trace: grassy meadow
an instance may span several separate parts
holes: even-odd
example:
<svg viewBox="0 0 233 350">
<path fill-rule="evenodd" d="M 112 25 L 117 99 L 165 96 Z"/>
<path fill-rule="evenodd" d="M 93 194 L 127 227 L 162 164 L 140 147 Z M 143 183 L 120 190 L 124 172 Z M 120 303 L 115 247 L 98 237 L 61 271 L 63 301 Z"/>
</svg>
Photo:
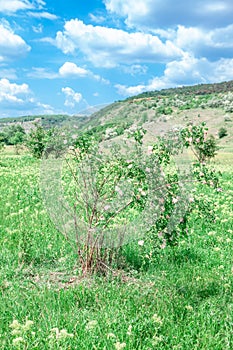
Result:
<svg viewBox="0 0 233 350">
<path fill-rule="evenodd" d="M 1 234 L 0 267 L 0 348 L 5 350 L 16 349 L 76 349 L 85 350 L 96 349 L 100 350 L 129 349 L 133 350 L 166 349 L 215 349 L 233 349 L 233 217 L 232 198 L 233 158 L 231 152 L 219 154 L 215 161 L 217 166 L 222 172 L 221 184 L 222 192 L 207 191 L 199 195 L 208 198 L 213 195 L 217 215 L 214 223 L 207 223 L 204 218 L 192 216 L 188 237 L 181 241 L 178 247 L 162 249 L 156 258 L 147 268 L 141 269 L 139 256 L 141 247 L 136 242 L 122 248 L 126 264 L 120 269 L 115 269 L 105 276 L 97 275 L 83 278 L 80 273 L 75 254 L 66 240 L 56 229 L 47 214 L 42 203 L 39 185 L 40 162 L 24 152 L 17 156 L 8 150 L 0 154 L 0 230 Z"/>
</svg>

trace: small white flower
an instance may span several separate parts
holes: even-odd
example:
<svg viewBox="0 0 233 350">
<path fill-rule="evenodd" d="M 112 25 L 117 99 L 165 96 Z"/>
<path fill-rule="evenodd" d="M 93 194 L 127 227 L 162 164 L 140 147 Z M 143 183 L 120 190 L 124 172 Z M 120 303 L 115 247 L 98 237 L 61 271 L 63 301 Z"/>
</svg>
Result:
<svg viewBox="0 0 233 350">
<path fill-rule="evenodd" d="M 115 345 L 115 349 L 118 350 L 124 349 L 126 347 L 126 343 L 122 343 L 118 342 L 113 345 Z"/>
<path fill-rule="evenodd" d="M 132 335 L 132 325 L 129 325 L 127 333 L 127 335 L 130 335 L 128 336 Z"/>
<path fill-rule="evenodd" d="M 148 146 L 147 153 L 149 155 L 151 155 L 153 152 L 153 146 Z"/>
<path fill-rule="evenodd" d="M 152 318 L 154 322 L 160 324 L 161 326 L 163 322 L 162 321 L 161 317 L 156 314 L 155 313 L 152 317 Z"/>
<path fill-rule="evenodd" d="M 95 328 L 97 326 L 98 322 L 97 320 L 93 320 L 89 321 L 86 325 L 85 329 L 87 330 L 91 330 Z"/>
<path fill-rule="evenodd" d="M 115 334 L 112 333 L 108 333 L 107 336 L 108 340 L 110 338 L 116 338 Z"/>
<path fill-rule="evenodd" d="M 66 329 L 62 329 L 61 331 L 60 329 L 59 335 L 59 339 L 64 338 L 70 337 L 74 337 L 75 336 L 71 333 L 68 333 Z"/>
<path fill-rule="evenodd" d="M 17 321 L 19 320 L 13 320 L 12 324 L 10 324 L 10 327 L 14 329 L 19 329 L 21 326 L 19 322 Z"/>
<path fill-rule="evenodd" d="M 22 329 L 25 331 L 29 330 L 32 325 L 33 325 L 33 321 L 29 320 L 28 319 L 24 325 L 22 325 Z"/>
<path fill-rule="evenodd" d="M 18 337 L 14 339 L 13 340 L 13 345 L 16 346 L 20 345 L 23 341 L 24 343 L 24 339 L 22 337 Z"/>
<path fill-rule="evenodd" d="M 173 205 L 174 204 L 178 202 L 178 199 L 177 198 L 173 198 L 172 201 Z"/>
<path fill-rule="evenodd" d="M 139 240 L 138 243 L 139 246 L 143 246 L 144 244 L 144 240 Z"/>
<path fill-rule="evenodd" d="M 187 305 L 185 306 L 186 310 L 191 311 L 193 311 L 193 307 L 191 305 Z"/>
<path fill-rule="evenodd" d="M 111 208 L 110 205 L 106 205 L 105 207 L 104 205 L 104 210 L 106 211 L 110 209 Z"/>
</svg>

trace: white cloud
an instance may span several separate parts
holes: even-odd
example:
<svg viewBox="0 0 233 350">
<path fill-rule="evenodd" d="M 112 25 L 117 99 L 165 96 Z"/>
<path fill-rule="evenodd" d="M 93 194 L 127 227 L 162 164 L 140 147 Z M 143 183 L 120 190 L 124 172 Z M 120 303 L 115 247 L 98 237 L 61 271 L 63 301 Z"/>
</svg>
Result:
<svg viewBox="0 0 233 350">
<path fill-rule="evenodd" d="M 170 40 L 163 42 L 156 36 L 139 32 L 129 33 L 125 31 L 101 26 L 86 25 L 81 20 L 75 19 L 66 22 L 63 32 L 58 32 L 55 40 L 47 38 L 43 40 L 54 44 L 66 54 L 72 53 L 73 54 L 77 51 L 81 51 L 89 61 L 90 61 L 96 66 L 112 68 L 120 64 L 138 64 L 141 62 L 163 62 L 183 56 L 183 51 L 175 46 Z"/>
<path fill-rule="evenodd" d="M 133 76 L 142 75 L 147 73 L 148 67 L 144 65 L 132 64 L 134 65 L 126 66 L 122 66 L 121 69 L 122 69 L 124 73 L 129 74 Z"/>
<path fill-rule="evenodd" d="M 60 67 L 59 72 L 59 74 L 63 77 L 70 77 L 75 76 L 75 77 L 79 76 L 83 77 L 89 75 L 90 73 L 89 71 L 83 68 L 79 67 L 74 63 L 70 62 L 66 62 Z"/>
<path fill-rule="evenodd" d="M 95 15 L 91 13 L 90 12 L 89 16 L 92 22 L 99 24 L 104 22 L 105 21 L 105 17 L 101 15 Z"/>
<path fill-rule="evenodd" d="M 0 79 L 0 101 L 2 105 L 7 105 L 11 106 L 12 104 L 17 105 L 21 104 L 20 105 L 24 104 L 24 100 L 25 96 L 27 98 L 30 94 L 29 86 L 26 84 L 21 84 L 11 83 L 8 79 L 2 78 L 4 79 Z"/>
<path fill-rule="evenodd" d="M 3 78 L 9 79 L 13 79 L 13 80 L 17 79 L 17 77 L 16 70 L 13 68 L 5 68 L 0 66 L 0 79 Z"/>
<path fill-rule="evenodd" d="M 44 79 L 50 79 L 67 78 L 74 79 L 87 77 L 95 80 L 100 82 L 104 84 L 108 84 L 111 83 L 107 80 L 96 74 L 95 74 L 89 70 L 86 69 L 78 66 L 74 63 L 72 62 L 66 62 L 59 68 L 58 72 L 54 72 L 49 70 L 46 68 L 37 67 L 33 67 L 31 71 L 27 73 L 27 76 L 31 78 Z"/>
<path fill-rule="evenodd" d="M 119 95 L 127 96 L 131 96 L 136 95 L 143 92 L 143 91 L 147 91 L 147 86 L 145 85 L 130 86 L 128 87 L 124 85 L 120 84 L 116 84 L 115 87 L 116 88 Z"/>
<path fill-rule="evenodd" d="M 42 33 L 43 31 L 43 27 L 41 23 L 37 26 L 32 26 L 33 31 L 36 33 Z"/>
<path fill-rule="evenodd" d="M 9 14 L 14 14 L 18 12 L 19 11 L 24 11 L 31 10 L 27 12 L 27 16 L 33 17 L 36 18 L 44 18 L 50 20 L 54 20 L 58 18 L 57 16 L 46 11 L 44 11 L 46 3 L 42 0 L 0 0 L 0 13 Z M 37 11 L 35 12 L 32 11 Z"/>
<path fill-rule="evenodd" d="M 192 1 L 182 0 L 175 2 L 172 0 L 137 0 L 136 5 L 134 0 L 104 0 L 106 8 L 109 12 L 117 15 L 125 19 L 125 23 L 130 27 L 145 29 L 155 29 L 175 26 L 179 24 L 181 25 L 196 26 L 201 24 L 202 27 L 212 27 L 224 26 L 232 23 L 233 4 L 232 0 L 200 0 Z"/>
<path fill-rule="evenodd" d="M 55 15 L 45 11 L 39 12 L 31 12 L 31 11 L 27 13 L 30 17 L 39 18 L 39 19 L 42 18 L 50 20 L 55 20 L 59 17 Z"/>
<path fill-rule="evenodd" d="M 26 0 L 0 0 L 0 12 L 6 13 L 10 12 L 13 13 L 18 11 L 21 10 L 33 9 L 34 7 L 34 6 L 30 1 Z"/>
<path fill-rule="evenodd" d="M 62 91 L 65 95 L 65 101 L 64 105 L 67 107 L 69 107 L 74 108 L 76 104 L 79 104 L 82 100 L 82 94 L 74 91 L 73 89 L 69 87 L 64 87 L 66 88 L 62 88 Z"/>
<path fill-rule="evenodd" d="M 54 108 L 47 104 L 43 104 L 33 97 L 33 94 L 30 89 L 28 85 L 24 83 L 22 84 L 11 83 L 8 79 L 2 78 L 4 79 L 0 79 L 0 115 L 8 117 L 13 115 L 16 116 L 22 115 L 43 114 L 50 114 L 55 113 Z"/>
<path fill-rule="evenodd" d="M 59 69 L 60 78 L 61 77 L 67 77 L 71 78 L 84 77 L 89 77 L 93 79 L 101 82 L 105 84 L 109 84 L 109 81 L 96 74 L 95 74 L 89 70 L 86 69 L 78 66 L 75 63 L 71 62 L 65 62 Z"/>
<path fill-rule="evenodd" d="M 25 55 L 26 53 L 30 51 L 30 47 L 26 43 L 19 35 L 15 34 L 14 33 L 7 22 L 3 22 L 5 23 L 0 24 L 0 61 L 2 61 L 10 59 L 16 59 L 21 56 Z"/>
<path fill-rule="evenodd" d="M 223 57 L 231 57 L 232 55 L 233 41 L 232 43 L 233 29 L 233 25 L 229 25 L 229 26 L 221 28 L 217 28 L 212 30 L 206 30 L 201 28 L 195 27 L 190 27 L 178 26 L 176 34 L 176 38 L 174 38 L 174 42 L 177 46 L 195 56 L 200 57 L 205 57 L 211 60 L 218 60 Z"/>
<path fill-rule="evenodd" d="M 27 76 L 31 78 L 44 79 L 55 79 L 59 77 L 60 76 L 56 73 L 48 70 L 49 69 L 38 67 L 33 67 L 31 71 L 27 73 Z"/>
<path fill-rule="evenodd" d="M 38 111 L 37 113 L 40 115 L 41 114 L 52 114 L 56 113 L 55 109 L 51 106 L 47 104 L 42 104 L 44 103 L 37 102 L 36 105 L 36 107 Z"/>
<path fill-rule="evenodd" d="M 133 86 L 128 86 L 117 84 L 115 86 L 119 94 L 124 96 L 128 96 L 138 94 L 145 91 L 150 91 L 173 87 L 186 85 L 190 85 L 202 83 L 212 83 L 221 81 L 225 81 L 233 79 L 233 59 L 225 59 L 221 58 L 220 60 L 213 62 L 208 61 L 206 58 L 202 58 L 198 59 L 194 57 L 187 54 L 182 60 L 169 62 L 166 66 L 164 73 L 161 77 L 155 77 L 147 83 Z"/>
</svg>

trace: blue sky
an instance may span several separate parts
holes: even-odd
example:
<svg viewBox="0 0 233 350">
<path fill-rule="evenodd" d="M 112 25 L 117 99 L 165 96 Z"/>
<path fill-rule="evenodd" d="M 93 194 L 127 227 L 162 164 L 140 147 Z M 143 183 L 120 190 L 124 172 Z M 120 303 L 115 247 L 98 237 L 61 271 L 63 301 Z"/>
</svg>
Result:
<svg viewBox="0 0 233 350">
<path fill-rule="evenodd" d="M 54 114 L 60 113 L 77 114 L 92 106 L 113 102 L 145 91 L 192 84 L 218 82 L 233 79 L 233 0 L 227 0 L 142 0 L 0 0 L 0 117 L 11 117 L 23 115 Z"/>
</svg>

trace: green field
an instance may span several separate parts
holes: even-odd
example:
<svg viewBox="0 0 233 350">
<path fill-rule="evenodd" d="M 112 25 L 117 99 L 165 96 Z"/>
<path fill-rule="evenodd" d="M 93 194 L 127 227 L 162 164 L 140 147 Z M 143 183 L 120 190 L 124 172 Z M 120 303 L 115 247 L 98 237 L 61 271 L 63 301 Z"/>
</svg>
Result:
<svg viewBox="0 0 233 350">
<path fill-rule="evenodd" d="M 39 176 L 40 162 L 25 152 L 18 156 L 6 151 L 0 155 L 0 186 L 1 196 L 0 217 L 1 247 L 0 272 L 0 349 L 96 349 L 100 350 L 123 349 L 188 349 L 233 349 L 233 228 L 232 187 L 233 166 L 231 152 L 219 154 L 216 160 L 216 167 L 222 170 L 221 186 L 223 191 L 218 193 L 208 190 L 200 195 L 213 198 L 217 214 L 215 222 L 211 224 L 195 216 L 191 219 L 188 236 L 182 240 L 178 246 L 161 250 L 155 260 L 145 268 L 141 268 L 139 256 L 141 248 L 136 241 L 129 246 L 124 246 L 121 253 L 125 258 L 126 264 L 102 276 L 97 274 L 84 278 L 80 273 L 76 257 L 69 244 L 55 228 L 44 209 L 39 188 Z"/>
</svg>

